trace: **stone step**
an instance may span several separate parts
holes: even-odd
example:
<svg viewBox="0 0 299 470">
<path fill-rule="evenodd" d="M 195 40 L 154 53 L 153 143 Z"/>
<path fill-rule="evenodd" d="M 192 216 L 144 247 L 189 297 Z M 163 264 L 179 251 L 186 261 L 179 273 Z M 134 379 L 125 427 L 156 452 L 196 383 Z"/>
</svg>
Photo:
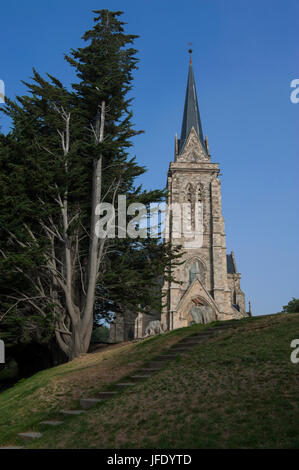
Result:
<svg viewBox="0 0 299 470">
<path fill-rule="evenodd" d="M 113 391 L 108 391 L 104 392 L 99 392 L 98 394 L 99 398 L 104 399 L 112 398 L 119 392 Z"/>
<path fill-rule="evenodd" d="M 60 413 L 66 415 L 80 415 L 84 413 L 86 411 L 82 410 L 61 410 Z"/>
<path fill-rule="evenodd" d="M 199 342 L 204 341 L 213 337 L 213 336 L 217 336 L 214 334 L 210 334 L 208 335 L 201 335 L 195 336 L 188 338 L 185 339 L 180 342 L 180 344 L 188 344 L 190 342 Z"/>
<path fill-rule="evenodd" d="M 149 363 L 149 367 L 160 367 L 164 366 L 167 360 L 165 357 L 166 356 L 159 356 Z"/>
<path fill-rule="evenodd" d="M 211 338 L 216 337 L 223 333 L 223 332 L 227 330 L 228 329 L 217 329 L 217 330 L 213 332 L 210 336 Z"/>
<path fill-rule="evenodd" d="M 180 350 L 184 349 L 185 350 L 189 349 L 193 347 L 193 343 L 191 341 L 190 343 L 180 344 L 178 344 L 174 346 L 169 350 L 171 351 Z"/>
<path fill-rule="evenodd" d="M 208 340 L 209 339 L 213 337 L 212 336 L 201 338 L 196 338 L 192 340 L 188 340 L 187 342 L 187 340 L 179 344 L 182 346 L 188 345 L 190 344 L 194 345 L 192 344 L 199 344 L 203 342 Z"/>
<path fill-rule="evenodd" d="M 168 356 L 172 356 L 180 353 L 182 349 L 186 350 L 190 349 L 190 347 L 186 347 L 182 345 L 181 348 L 172 348 L 170 349 L 163 355 L 164 357 L 170 355 Z"/>
<path fill-rule="evenodd" d="M 204 330 L 206 331 L 192 336 L 188 338 L 199 338 L 203 337 L 203 338 L 212 336 L 212 335 L 217 333 L 217 331 L 216 330 L 212 331 L 212 329 L 206 329 L 208 330 Z"/>
<path fill-rule="evenodd" d="M 163 355 L 162 357 L 166 359 L 168 360 L 166 361 L 172 360 L 176 358 L 176 356 L 178 356 L 182 353 L 180 352 L 172 351 L 174 352 L 169 351 L 168 353 Z"/>
<path fill-rule="evenodd" d="M 136 384 L 132 382 L 130 383 L 121 383 L 115 384 L 115 386 L 121 388 L 125 388 L 130 387 L 135 385 Z"/>
<path fill-rule="evenodd" d="M 26 432 L 24 433 L 18 433 L 18 436 L 24 439 L 28 439 L 29 440 L 34 439 L 38 439 L 42 437 L 42 433 L 36 432 Z"/>
<path fill-rule="evenodd" d="M 190 339 L 199 338 L 203 338 L 211 336 L 211 332 L 210 331 L 208 332 L 200 333 L 189 336 L 186 337 L 181 340 L 182 341 Z"/>
<path fill-rule="evenodd" d="M 220 326 L 215 326 L 208 329 L 207 331 L 215 331 L 219 330 L 232 328 L 233 325 L 218 325 Z"/>
<path fill-rule="evenodd" d="M 136 376 L 131 376 L 130 379 L 132 379 L 134 381 L 139 381 L 147 379 L 151 377 L 151 375 L 134 375 Z"/>
<path fill-rule="evenodd" d="M 147 374 L 152 374 L 156 372 L 157 372 L 162 369 L 162 367 L 158 367 L 152 368 L 148 367 L 150 368 L 144 368 L 140 369 L 140 372 Z"/>
<path fill-rule="evenodd" d="M 187 347 L 175 348 L 171 349 L 170 353 L 179 354 L 190 351 L 194 345 L 193 345 L 189 347 Z"/>
<path fill-rule="evenodd" d="M 212 327 L 207 329 L 206 332 L 207 334 L 216 333 L 219 331 L 226 330 L 224 329 L 228 329 L 231 327 L 225 326 L 226 327 L 221 326 L 219 327 Z"/>
<path fill-rule="evenodd" d="M 101 400 L 103 399 L 91 398 L 84 398 L 80 399 L 80 406 L 85 410 L 89 409 L 94 406 L 103 401 Z"/>
<path fill-rule="evenodd" d="M 166 363 L 167 362 L 165 358 L 164 359 L 158 360 L 153 361 L 148 364 L 148 365 L 151 369 L 152 367 L 155 368 L 160 368 L 156 370 L 161 370 L 164 366 Z"/>
<path fill-rule="evenodd" d="M 197 339 L 194 340 L 186 341 L 180 344 L 181 347 L 191 346 L 190 347 L 195 345 L 196 344 L 200 344 L 205 341 L 207 340 L 205 339 L 199 339 L 195 340 Z"/>
<path fill-rule="evenodd" d="M 175 353 L 170 354 L 168 350 L 167 352 L 166 352 L 160 356 L 158 356 L 154 359 L 157 360 L 158 362 L 160 361 L 164 361 L 173 359 L 175 357 Z"/>
<path fill-rule="evenodd" d="M 171 351 L 171 349 L 167 350 L 169 351 L 165 351 L 165 353 L 160 356 L 157 357 L 162 360 L 168 359 L 166 360 L 169 361 L 170 361 L 175 358 L 176 355 L 179 354 L 179 353 L 175 351 Z"/>
<path fill-rule="evenodd" d="M 40 422 L 40 425 L 59 426 L 57 425 L 63 424 L 63 421 L 58 421 L 52 420 L 54 421 L 48 420 L 50 421 L 44 421 Z"/>
</svg>

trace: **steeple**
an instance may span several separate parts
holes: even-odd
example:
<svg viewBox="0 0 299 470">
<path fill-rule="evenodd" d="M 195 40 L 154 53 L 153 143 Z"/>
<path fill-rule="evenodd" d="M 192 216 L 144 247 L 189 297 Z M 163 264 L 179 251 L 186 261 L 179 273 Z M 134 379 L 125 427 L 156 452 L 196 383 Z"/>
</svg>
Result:
<svg viewBox="0 0 299 470">
<path fill-rule="evenodd" d="M 195 83 L 191 56 L 192 50 L 189 50 L 190 56 L 190 60 L 188 77 L 183 118 L 181 133 L 179 144 L 179 152 L 180 154 L 186 141 L 193 126 L 204 148 L 206 148 L 204 141 L 201 123 L 199 110 Z"/>
</svg>

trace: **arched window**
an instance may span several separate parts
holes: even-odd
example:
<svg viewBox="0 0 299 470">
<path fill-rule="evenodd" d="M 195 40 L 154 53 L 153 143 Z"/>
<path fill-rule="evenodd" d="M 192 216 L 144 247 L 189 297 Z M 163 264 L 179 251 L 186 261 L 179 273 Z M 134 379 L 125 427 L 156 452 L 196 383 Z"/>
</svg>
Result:
<svg viewBox="0 0 299 470">
<path fill-rule="evenodd" d="M 189 271 L 189 280 L 190 284 L 192 284 L 197 275 L 199 275 L 198 276 L 200 280 L 200 267 L 198 261 L 195 261 L 191 266 L 190 270 Z"/>
<path fill-rule="evenodd" d="M 197 201 L 200 202 L 202 201 L 202 193 L 200 187 L 198 187 L 197 192 Z"/>
<path fill-rule="evenodd" d="M 192 202 L 193 194 L 193 188 L 191 184 L 188 184 L 187 188 L 186 189 L 186 198 L 187 202 Z"/>
</svg>

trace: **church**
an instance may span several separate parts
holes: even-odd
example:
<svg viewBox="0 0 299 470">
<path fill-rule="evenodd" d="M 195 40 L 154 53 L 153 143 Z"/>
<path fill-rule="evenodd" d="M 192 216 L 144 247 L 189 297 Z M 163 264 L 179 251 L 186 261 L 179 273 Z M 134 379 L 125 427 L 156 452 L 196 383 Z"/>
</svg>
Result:
<svg viewBox="0 0 299 470">
<path fill-rule="evenodd" d="M 251 315 L 250 303 L 248 314 L 245 305 L 245 296 L 240 286 L 241 276 L 237 269 L 234 252 L 227 254 L 224 219 L 222 215 L 220 170 L 219 164 L 212 161 L 207 138 L 203 135 L 190 50 L 190 60 L 184 109 L 180 138 L 175 137 L 174 154 L 174 161 L 170 163 L 167 177 L 168 207 L 184 206 L 188 208 L 183 218 L 190 228 L 195 228 L 195 236 L 192 240 L 180 229 L 176 216 L 168 217 L 165 241 L 170 241 L 174 245 L 182 245 L 184 253 L 182 259 L 183 263 L 174 268 L 173 275 L 175 282 L 165 282 L 162 288 L 164 306 L 161 313 L 157 312 L 150 316 L 140 313 L 127 312 L 124 316 L 114 318 L 110 328 L 110 342 L 125 341 L 143 337 L 148 323 L 153 320 L 160 320 L 164 330 L 171 330 L 188 326 L 194 323 L 207 323 L 218 320 L 222 321 L 241 318 Z M 201 221 L 196 234 L 197 220 Z"/>
</svg>

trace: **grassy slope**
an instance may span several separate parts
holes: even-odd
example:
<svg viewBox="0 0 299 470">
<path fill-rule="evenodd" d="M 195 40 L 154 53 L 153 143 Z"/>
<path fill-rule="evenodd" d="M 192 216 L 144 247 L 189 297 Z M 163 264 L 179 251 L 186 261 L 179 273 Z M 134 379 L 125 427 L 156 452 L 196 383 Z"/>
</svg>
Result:
<svg viewBox="0 0 299 470">
<path fill-rule="evenodd" d="M 238 327 L 224 332 L 219 336 L 194 347 L 185 357 L 180 358 L 147 380 L 124 392 L 114 399 L 100 404 L 81 416 L 66 418 L 64 424 L 54 429 L 45 429 L 43 439 L 26 444 L 28 448 L 229 448 L 249 447 L 262 448 L 299 448 L 298 378 L 299 366 L 290 362 L 291 340 L 299 337 L 299 314 L 259 317 L 238 322 Z M 96 391 L 109 388 L 109 384 L 131 373 L 146 361 L 183 337 L 204 328 L 198 324 L 138 343 L 131 344 L 103 353 L 89 355 L 62 366 L 39 373 L 0 395 L 0 443 L 20 443 L 15 437 L 16 432 L 41 429 L 37 424 L 42 418 L 57 417 L 57 410 L 67 406 L 76 406 L 81 396 L 96 396 Z"/>
</svg>

